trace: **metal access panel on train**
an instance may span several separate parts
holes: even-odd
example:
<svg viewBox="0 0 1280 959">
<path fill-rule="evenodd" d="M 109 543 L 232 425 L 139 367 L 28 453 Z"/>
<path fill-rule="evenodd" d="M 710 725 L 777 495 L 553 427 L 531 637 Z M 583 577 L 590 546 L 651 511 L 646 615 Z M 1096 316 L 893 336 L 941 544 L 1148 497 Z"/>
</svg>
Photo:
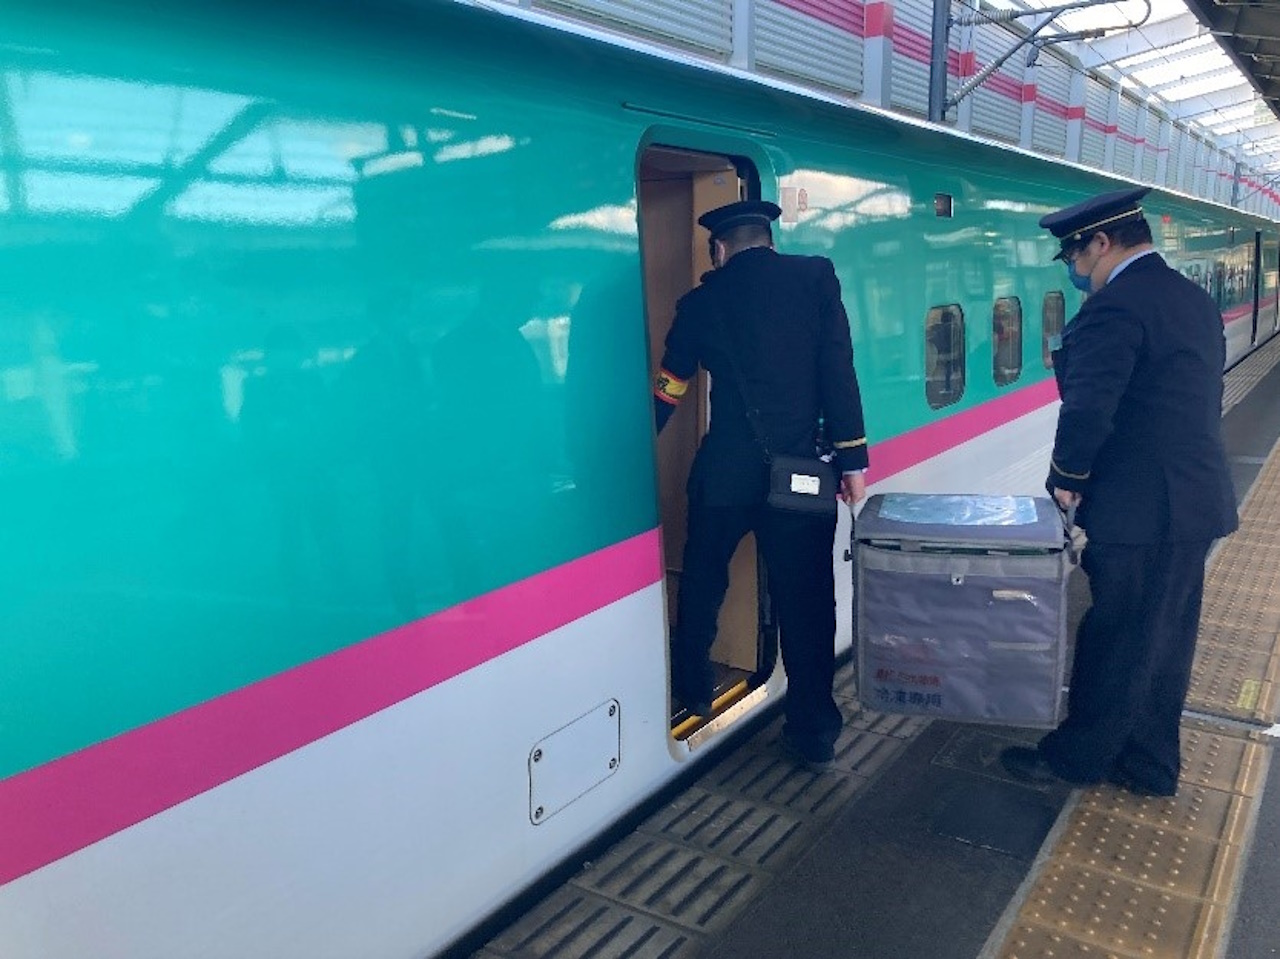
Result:
<svg viewBox="0 0 1280 959">
<path fill-rule="evenodd" d="M 1032 728 L 1052 728 L 1064 717 L 1068 644 L 1066 633 L 1066 582 L 1071 565 L 1063 523 L 1052 500 L 1038 497 L 925 494 L 879 494 L 870 498 L 855 524 L 856 630 L 859 699 L 865 707 L 879 711 Z"/>
</svg>

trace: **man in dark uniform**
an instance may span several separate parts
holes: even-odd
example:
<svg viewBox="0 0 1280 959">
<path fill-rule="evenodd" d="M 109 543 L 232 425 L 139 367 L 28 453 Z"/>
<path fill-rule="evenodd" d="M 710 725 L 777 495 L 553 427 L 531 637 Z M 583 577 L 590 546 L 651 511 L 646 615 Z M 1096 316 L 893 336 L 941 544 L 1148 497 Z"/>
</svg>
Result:
<svg viewBox="0 0 1280 959">
<path fill-rule="evenodd" d="M 833 698 L 835 610 L 832 552 L 836 514 L 817 516 L 771 509 L 766 505 L 769 469 L 766 454 L 814 456 L 820 420 L 842 474 L 839 497 L 852 505 L 865 496 L 863 470 L 869 465 L 860 395 L 853 364 L 850 330 L 833 265 L 827 258 L 779 255 L 774 249 L 770 224 L 782 211 L 771 202 L 741 201 L 707 212 L 697 221 L 709 231 L 714 270 L 679 301 L 656 382 L 655 403 L 658 430 L 664 425 L 700 365 L 712 373 L 711 424 L 692 465 L 688 483 L 689 519 L 672 652 L 672 693 L 696 714 L 709 715 L 714 685 L 709 655 L 727 586 L 729 562 L 742 536 L 754 530 L 769 574 L 770 593 L 778 612 L 783 660 L 788 675 L 784 744 L 794 756 L 813 768 L 830 763 L 842 720 Z M 757 412 L 755 428 L 748 416 L 747 399 Z"/>
<path fill-rule="evenodd" d="M 1176 792 L 1180 768 L 1179 723 L 1189 681 L 1201 607 L 1205 561 L 1212 541 L 1237 529 L 1235 500 L 1220 434 L 1225 347 L 1222 320 L 1214 301 L 1196 284 L 1168 266 L 1152 246 L 1152 235 L 1139 203 L 1148 188 L 1111 192 L 1046 216 L 1039 223 L 1057 237 L 1074 286 L 1091 293 L 1064 334 L 1053 361 L 1062 401 L 1047 486 L 1062 509 L 1078 506 L 1077 518 L 1089 537 L 1081 564 L 1089 577 L 1093 602 L 1078 630 L 1067 720 L 1032 749 L 1014 746 L 1001 754 L 1004 768 L 1023 779 L 1091 784 L 1108 780 L 1139 794 L 1169 796 Z"/>
</svg>

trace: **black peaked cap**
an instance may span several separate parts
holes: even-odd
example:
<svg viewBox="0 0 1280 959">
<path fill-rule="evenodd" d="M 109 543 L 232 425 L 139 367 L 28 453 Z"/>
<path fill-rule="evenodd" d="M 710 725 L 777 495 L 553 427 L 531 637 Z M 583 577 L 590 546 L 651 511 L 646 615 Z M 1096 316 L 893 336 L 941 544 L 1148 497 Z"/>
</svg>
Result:
<svg viewBox="0 0 1280 959">
<path fill-rule="evenodd" d="M 776 204 L 769 201 L 753 200 L 742 200 L 706 212 L 698 218 L 697 223 L 709 231 L 712 237 L 716 237 L 733 228 L 748 224 L 767 226 L 781 215 L 781 208 Z"/>
<path fill-rule="evenodd" d="M 1143 212 L 1139 202 L 1150 192 L 1151 187 L 1139 187 L 1105 193 L 1046 215 L 1039 220 L 1040 227 L 1047 229 L 1060 240 L 1061 248 L 1055 259 L 1061 258 L 1071 249 L 1097 231 L 1133 218 L 1140 218 Z"/>
</svg>

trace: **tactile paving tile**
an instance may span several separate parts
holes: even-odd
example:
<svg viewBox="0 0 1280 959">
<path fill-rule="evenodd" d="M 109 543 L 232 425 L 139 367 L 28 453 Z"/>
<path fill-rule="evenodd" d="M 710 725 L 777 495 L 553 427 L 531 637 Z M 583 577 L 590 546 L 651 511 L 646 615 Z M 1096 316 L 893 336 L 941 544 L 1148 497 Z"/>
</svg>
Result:
<svg viewBox="0 0 1280 959">
<path fill-rule="evenodd" d="M 834 677 L 833 688 L 833 693 L 838 700 L 844 699 L 852 701 L 857 701 L 857 675 L 856 652 L 838 667 Z"/>
<path fill-rule="evenodd" d="M 1103 786 L 1088 790 L 1081 797 L 1079 808 L 1105 815 L 1119 817 L 1171 831 L 1212 840 L 1239 842 L 1247 820 L 1248 802 L 1246 797 L 1214 789 L 1183 784 L 1176 797 L 1139 797 L 1115 787 Z"/>
<path fill-rule="evenodd" d="M 1017 922 L 1006 937 L 998 955 L 1003 959 L 1043 959 L 1060 955 L 1136 957 L 1150 959 L 1207 959 L 1212 955 L 1227 916 L 1227 906 L 1181 896 L 1070 862 L 1055 860 L 1049 863 L 1035 882 Z M 1063 941 L 1071 943 L 1069 951 L 1057 952 Z"/>
<path fill-rule="evenodd" d="M 824 818 L 840 809 L 867 780 L 858 777 L 837 773 L 818 774 L 800 769 L 773 750 L 762 752 L 744 749 L 731 756 L 701 779 L 698 784 L 709 791 L 722 792 L 770 804 L 804 817 Z"/>
<path fill-rule="evenodd" d="M 1249 724 L 1232 722 L 1228 720 L 1190 713 L 1184 713 L 1181 726 L 1184 736 L 1193 731 L 1205 731 L 1219 735 L 1223 735 L 1266 746 L 1275 745 L 1275 741 L 1264 728 Z"/>
<path fill-rule="evenodd" d="M 1184 724 L 1182 736 L 1182 771 L 1181 782 L 1183 786 L 1202 786 L 1255 798 L 1259 793 L 1264 745 L 1209 728 Z"/>
<path fill-rule="evenodd" d="M 1183 773 L 1177 797 L 1139 797 L 1107 785 L 1084 791 L 999 949 L 998 959 L 1042 959 L 1065 956 L 1113 956 L 1119 959 L 1212 959 L 1229 916 L 1236 877 L 1242 867 L 1245 835 L 1268 755 L 1260 731 L 1197 718 L 1182 724 Z"/>
<path fill-rule="evenodd" d="M 1231 891 L 1224 879 L 1232 875 L 1240 854 L 1238 846 L 1175 831 L 1087 808 L 1077 808 L 1058 844 L 1055 855 L 1096 871 L 1110 873 L 1118 878 L 1139 882 L 1179 896 L 1225 903 Z"/>
<path fill-rule="evenodd" d="M 1059 932 L 1025 923 L 1018 923 L 1010 930 L 999 959 L 1142 959 L 1140 953 L 1126 951 L 1122 952 L 1112 948 L 1101 950 L 1095 946 Z"/>
<path fill-rule="evenodd" d="M 1250 648 L 1250 644 L 1229 645 L 1201 642 L 1197 647 L 1187 702 L 1190 708 L 1220 715 L 1264 721 L 1274 713 L 1277 672 L 1280 660 L 1267 649 Z"/>
<path fill-rule="evenodd" d="M 840 708 L 846 727 L 901 739 L 912 739 L 932 721 L 923 717 L 887 714 L 860 708 L 855 704 L 838 700 L 837 704 Z"/>
<path fill-rule="evenodd" d="M 864 777 L 870 777 L 885 766 L 905 748 L 905 741 L 899 737 L 881 735 L 846 724 L 842 730 L 835 744 L 834 767 Z"/>
<path fill-rule="evenodd" d="M 1250 391 L 1267 375 L 1280 359 L 1280 339 L 1275 339 L 1249 356 L 1235 367 L 1224 377 L 1223 415 L 1247 396 Z"/>
<path fill-rule="evenodd" d="M 1252 575 L 1247 568 L 1235 569 L 1228 568 L 1212 577 L 1206 587 L 1199 630 L 1199 637 L 1211 636 L 1217 629 L 1249 635 L 1274 635 L 1280 627 L 1280 597 L 1274 594 L 1280 587 L 1280 579 L 1266 592 L 1266 597 L 1242 597 L 1238 591 L 1217 585 L 1213 580 Z"/>
<path fill-rule="evenodd" d="M 571 884 L 675 924 L 700 932 L 707 932 L 725 926 L 764 883 L 764 876 L 730 862 L 678 844 L 636 832 L 623 840 L 591 868 L 571 880 Z"/>
<path fill-rule="evenodd" d="M 696 954 L 699 943 L 688 931 L 584 892 L 568 885 L 553 894 L 494 939 L 472 959 L 497 959 L 504 956 L 523 959 L 686 959 Z"/>
<path fill-rule="evenodd" d="M 754 868 L 775 867 L 786 858 L 788 844 L 802 828 L 801 818 L 777 809 L 721 793 L 710 792 L 695 786 L 682 793 L 640 827 L 641 831 L 657 833 L 682 843 L 695 846 L 729 860 Z"/>
</svg>

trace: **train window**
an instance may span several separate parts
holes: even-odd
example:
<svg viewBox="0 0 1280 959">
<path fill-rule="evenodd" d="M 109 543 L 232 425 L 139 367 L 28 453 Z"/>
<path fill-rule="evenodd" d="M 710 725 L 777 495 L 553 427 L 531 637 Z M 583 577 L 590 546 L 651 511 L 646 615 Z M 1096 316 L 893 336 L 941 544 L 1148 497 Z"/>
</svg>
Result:
<svg viewBox="0 0 1280 959">
<path fill-rule="evenodd" d="M 1022 366 L 1023 318 L 1020 300 L 1016 297 L 1002 297 L 995 301 L 992 317 L 993 367 L 993 378 L 997 386 L 1008 386 L 1019 378 Z"/>
<path fill-rule="evenodd" d="M 1052 353 L 1058 347 L 1065 324 L 1065 299 L 1062 291 L 1051 291 L 1045 295 L 1042 310 L 1042 358 L 1044 367 L 1048 369 L 1053 367 Z"/>
<path fill-rule="evenodd" d="M 964 392 L 966 366 L 964 316 L 962 308 L 957 304 L 946 304 L 929 309 L 925 323 L 925 384 L 926 398 L 931 408 L 938 409 L 958 402 Z"/>
</svg>

